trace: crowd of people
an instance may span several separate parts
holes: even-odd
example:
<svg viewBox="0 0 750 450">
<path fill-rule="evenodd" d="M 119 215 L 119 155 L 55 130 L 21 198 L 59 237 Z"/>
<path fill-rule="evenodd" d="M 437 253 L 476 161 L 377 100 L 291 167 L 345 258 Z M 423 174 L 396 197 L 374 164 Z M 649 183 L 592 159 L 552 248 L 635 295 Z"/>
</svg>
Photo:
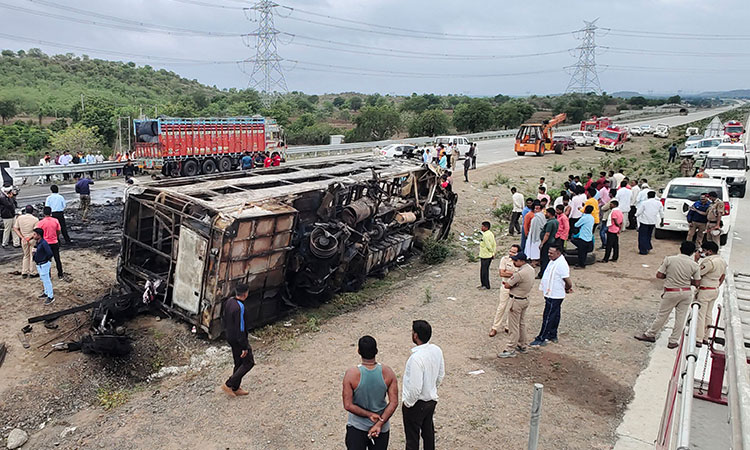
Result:
<svg viewBox="0 0 750 450">
<path fill-rule="evenodd" d="M 255 152 L 255 155 L 252 152 L 246 151 L 240 161 L 241 170 L 249 170 L 255 168 L 280 166 L 282 161 L 282 157 L 280 153 L 276 152 Z"/>
</svg>

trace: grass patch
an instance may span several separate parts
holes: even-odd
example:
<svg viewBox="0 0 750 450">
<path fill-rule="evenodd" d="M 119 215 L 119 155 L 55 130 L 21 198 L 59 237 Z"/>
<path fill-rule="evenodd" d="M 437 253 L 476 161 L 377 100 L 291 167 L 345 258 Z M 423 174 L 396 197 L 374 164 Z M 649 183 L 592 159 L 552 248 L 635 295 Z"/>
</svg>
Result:
<svg viewBox="0 0 750 450">
<path fill-rule="evenodd" d="M 432 301 L 433 297 L 432 296 L 431 289 L 428 285 L 426 288 L 425 286 L 424 294 L 423 305 L 429 304 Z"/>
<path fill-rule="evenodd" d="M 100 388 L 97 393 L 97 397 L 100 406 L 106 410 L 114 409 L 127 403 L 130 394 L 126 391 L 120 390 L 112 390 L 104 388 Z"/>
<path fill-rule="evenodd" d="M 432 238 L 427 238 L 423 243 L 421 261 L 426 264 L 432 265 L 439 264 L 445 261 L 451 253 L 451 249 L 450 245 L 442 241 L 439 241 Z"/>
<path fill-rule="evenodd" d="M 550 167 L 550 170 L 554 172 L 562 172 L 566 167 L 565 165 L 557 163 Z"/>
<path fill-rule="evenodd" d="M 492 212 L 494 216 L 503 221 L 509 221 L 512 213 L 513 205 L 508 203 L 500 205 L 497 209 L 496 207 Z"/>
</svg>

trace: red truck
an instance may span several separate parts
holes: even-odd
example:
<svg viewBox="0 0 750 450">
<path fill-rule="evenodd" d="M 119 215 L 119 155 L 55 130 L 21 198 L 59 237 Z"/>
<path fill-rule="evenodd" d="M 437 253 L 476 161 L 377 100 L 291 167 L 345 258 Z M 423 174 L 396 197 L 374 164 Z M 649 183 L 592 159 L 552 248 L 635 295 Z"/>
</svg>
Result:
<svg viewBox="0 0 750 450">
<path fill-rule="evenodd" d="M 628 138 L 628 132 L 625 130 L 618 127 L 611 126 L 602 131 L 597 141 L 594 146 L 594 150 L 613 151 L 621 151 Z"/>
<path fill-rule="evenodd" d="M 140 160 L 161 160 L 162 172 L 169 176 L 191 176 L 236 170 L 240 165 L 241 158 L 249 151 L 253 157 L 262 152 L 279 153 L 285 160 L 285 147 L 282 130 L 273 119 L 257 116 L 251 117 L 216 118 L 166 118 L 134 120 L 135 147 L 133 157 Z"/>
<path fill-rule="evenodd" d="M 724 126 L 724 135 L 729 137 L 731 142 L 738 142 L 740 138 L 744 132 L 744 128 L 741 122 L 736 120 L 729 120 Z"/>
<path fill-rule="evenodd" d="M 612 125 L 612 120 L 607 117 L 599 117 L 599 119 L 595 116 L 590 119 L 581 121 L 580 128 L 581 131 L 590 131 L 606 129 Z"/>
</svg>

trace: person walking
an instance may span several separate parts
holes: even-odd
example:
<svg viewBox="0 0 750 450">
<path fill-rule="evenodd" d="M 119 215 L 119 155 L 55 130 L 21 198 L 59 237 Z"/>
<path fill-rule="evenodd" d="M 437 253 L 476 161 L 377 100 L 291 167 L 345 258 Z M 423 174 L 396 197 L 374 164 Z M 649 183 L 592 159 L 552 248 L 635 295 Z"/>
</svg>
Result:
<svg viewBox="0 0 750 450">
<path fill-rule="evenodd" d="M 706 231 L 707 223 L 707 212 L 711 205 L 708 198 L 708 193 L 702 193 L 699 200 L 693 203 L 689 208 L 686 218 L 688 222 L 689 226 L 688 232 L 686 240 L 692 242 L 695 237 L 696 247 L 701 248 L 703 243 L 704 235 Z"/>
<path fill-rule="evenodd" d="M 545 301 L 541 330 L 534 340 L 529 345 L 535 347 L 545 346 L 549 342 L 558 343 L 558 329 L 561 316 L 561 306 L 566 294 L 572 292 L 572 285 L 568 263 L 562 255 L 562 250 L 556 246 L 552 246 L 549 251 L 550 262 L 545 271 L 539 286 L 540 291 L 542 291 Z"/>
<path fill-rule="evenodd" d="M 54 255 L 50 246 L 44 238 L 45 231 L 39 227 L 34 230 L 34 238 L 37 242 L 33 258 L 38 273 L 43 284 L 44 293 L 38 297 L 44 300 L 44 305 L 50 305 L 55 301 L 53 287 L 50 275 L 51 261 Z"/>
<path fill-rule="evenodd" d="M 611 261 L 616 262 L 619 257 L 619 236 L 624 226 L 624 217 L 622 212 L 619 207 L 619 203 L 617 199 L 613 199 L 610 203 L 611 210 L 605 226 L 607 233 L 605 255 L 601 262 L 609 262 L 611 256 Z"/>
<path fill-rule="evenodd" d="M 578 263 L 575 267 L 580 269 L 584 269 L 586 265 L 586 261 L 588 253 L 594 251 L 594 237 L 593 233 L 594 223 L 594 217 L 592 216 L 593 206 L 587 205 L 584 210 L 584 214 L 580 218 L 577 223 L 578 229 L 577 233 L 573 235 L 572 239 L 569 241 L 577 248 L 578 258 Z"/>
<path fill-rule="evenodd" d="M 503 282 L 503 287 L 509 291 L 509 299 L 510 305 L 508 317 L 508 324 L 509 334 L 506 343 L 506 347 L 497 357 L 504 358 L 514 357 L 519 353 L 526 353 L 526 333 L 525 314 L 529 304 L 528 296 L 533 286 L 535 273 L 534 269 L 527 263 L 527 259 L 525 253 L 518 253 L 511 258 L 517 271 L 506 281 Z"/>
<path fill-rule="evenodd" d="M 83 179 L 79 173 L 74 176 L 75 182 L 75 192 L 79 194 L 79 200 L 80 204 L 79 209 L 82 216 L 82 221 L 86 221 L 91 202 L 90 191 L 90 185 L 94 184 L 94 181 L 89 178 L 83 177 Z"/>
<path fill-rule="evenodd" d="M 519 223 L 519 219 L 522 215 L 523 210 L 524 206 L 524 198 L 522 194 L 517 191 L 516 187 L 511 187 L 512 199 L 512 209 L 509 228 L 509 235 L 513 237 L 514 232 L 521 233 L 521 228 Z"/>
<path fill-rule="evenodd" d="M 680 338 L 684 327 L 690 304 L 693 298 L 691 286 L 700 286 L 701 276 L 700 267 L 693 258 L 696 248 L 695 243 L 686 241 L 680 245 L 680 254 L 665 257 L 656 274 L 656 278 L 664 280 L 664 288 L 656 318 L 645 332 L 633 337 L 638 340 L 648 342 L 655 342 L 657 334 L 661 331 L 673 309 L 675 312 L 674 326 L 668 341 L 668 348 L 672 349 L 678 347 Z"/>
<path fill-rule="evenodd" d="M 531 214 L 533 215 L 528 227 L 526 245 L 523 251 L 532 262 L 532 266 L 537 264 L 540 258 L 540 252 L 542 235 L 542 231 L 546 221 L 541 204 L 540 204 L 538 200 L 534 202 L 534 209 Z"/>
<path fill-rule="evenodd" d="M 362 361 L 355 367 L 349 368 L 345 373 L 343 381 L 342 397 L 344 408 L 348 413 L 346 429 L 345 443 L 347 450 L 385 450 L 388 446 L 390 426 L 389 420 L 395 411 L 399 403 L 397 378 L 395 372 L 389 367 L 376 362 L 376 356 L 378 352 L 376 340 L 370 336 L 362 336 L 358 342 L 358 352 Z"/>
<path fill-rule="evenodd" d="M 627 229 L 632 230 L 637 230 L 637 221 L 636 217 L 637 207 L 638 198 L 641 190 L 636 179 L 634 179 L 629 182 L 630 186 L 631 196 L 630 204 L 628 214 L 628 224 Z M 621 205 L 623 207 L 625 206 L 622 202 Z"/>
<path fill-rule="evenodd" d="M 656 192 L 650 189 L 647 193 L 647 200 L 641 204 L 636 213 L 636 218 L 639 224 L 638 233 L 638 247 L 640 255 L 647 255 L 652 248 L 651 239 L 655 226 L 660 220 L 663 215 L 663 207 L 660 201 L 655 198 Z"/>
<path fill-rule="evenodd" d="M 39 221 L 33 214 L 34 210 L 33 206 L 28 205 L 24 208 L 24 212 L 17 219 L 14 226 L 14 231 L 20 240 L 23 253 L 22 264 L 22 278 L 25 278 L 38 276 L 35 263 L 33 259 L 35 244 L 35 230 Z"/>
<path fill-rule="evenodd" d="M 227 341 L 231 348 L 234 364 L 233 373 L 221 387 L 226 393 L 232 397 L 249 395 L 249 393 L 240 387 L 243 378 L 255 365 L 252 349 L 248 340 L 248 328 L 247 319 L 249 315 L 244 303 L 249 293 L 249 286 L 240 282 L 235 288 L 234 296 L 224 301 L 222 319 Z"/>
<path fill-rule="evenodd" d="M 68 245 L 72 243 L 68 233 L 67 227 L 66 225 L 64 211 L 66 207 L 66 202 L 63 196 L 59 194 L 59 187 L 53 184 L 50 187 L 51 194 L 45 199 L 45 206 L 51 208 L 51 216 L 56 219 L 59 223 L 62 235 L 65 241 L 66 245 Z M 54 243 L 58 243 L 56 239 Z"/>
<path fill-rule="evenodd" d="M 501 328 L 507 333 L 508 329 L 509 290 L 504 287 L 504 283 L 518 270 L 513 262 L 512 257 L 522 251 L 518 244 L 512 244 L 507 255 L 502 257 L 499 264 L 499 274 L 502 284 L 500 290 L 500 298 L 496 312 L 493 320 L 493 324 L 489 333 L 489 337 L 493 337 L 497 334 L 497 330 Z"/>
<path fill-rule="evenodd" d="M 673 142 L 669 148 L 668 151 L 669 154 L 668 159 L 668 163 L 672 163 L 675 162 L 677 154 L 677 147 L 675 143 Z"/>
<path fill-rule="evenodd" d="M 696 297 L 696 300 L 700 305 L 696 340 L 699 347 L 703 344 L 708 344 L 707 335 L 708 337 L 709 329 L 713 322 L 713 309 L 719 293 L 719 288 L 725 279 L 727 266 L 726 261 L 718 254 L 719 248 L 717 244 L 713 242 L 707 242 L 703 247 L 703 257 L 698 262 L 700 269 L 701 278 Z"/>
<path fill-rule="evenodd" d="M 440 385 L 445 375 L 444 359 L 442 350 L 436 345 L 429 343 L 432 335 L 432 329 L 429 323 L 423 320 L 415 320 L 412 325 L 412 342 L 417 345 L 411 349 L 412 354 L 407 360 L 403 377 L 402 406 L 402 412 L 406 444 L 406 450 L 419 450 L 420 434 L 423 441 L 423 450 L 435 450 L 435 435 L 433 418 L 438 398 L 437 389 Z"/>
<path fill-rule="evenodd" d="M 550 207 L 545 210 L 544 214 L 546 221 L 541 232 L 540 255 L 540 272 L 538 276 L 540 279 L 549 262 L 548 253 L 550 247 L 557 244 L 557 240 L 556 236 L 559 230 L 559 224 L 556 212 L 554 208 Z"/>
<path fill-rule="evenodd" d="M 706 234 L 707 240 L 716 243 L 720 248 L 721 244 L 721 235 L 722 217 L 724 214 L 725 209 L 724 202 L 719 199 L 717 193 L 714 191 L 710 191 L 708 195 L 709 200 L 711 204 L 707 211 L 707 216 Z"/>
<path fill-rule="evenodd" d="M 12 186 L 5 186 L 0 193 L 0 218 L 2 218 L 3 223 L 2 248 L 6 248 L 11 242 L 15 248 L 19 247 L 20 245 L 16 235 L 12 231 L 14 226 L 17 206 L 17 203 L 14 190 Z"/>
<path fill-rule="evenodd" d="M 59 236 L 61 232 L 61 225 L 57 219 L 51 216 L 52 212 L 50 207 L 46 206 L 43 209 L 43 213 L 44 217 L 37 223 L 37 228 L 42 229 L 44 233 L 44 237 L 52 252 L 55 262 L 58 275 L 58 278 L 62 279 L 64 275 L 62 263 L 60 258 L 59 243 Z"/>
<path fill-rule="evenodd" d="M 464 160 L 464 172 L 465 182 L 469 183 L 468 175 L 471 165 L 471 158 L 467 156 Z"/>
<path fill-rule="evenodd" d="M 491 222 L 486 221 L 481 224 L 482 235 L 482 239 L 480 243 L 479 255 L 480 261 L 480 277 L 481 285 L 477 287 L 479 288 L 490 290 L 490 278 L 489 271 L 492 260 L 496 252 L 496 242 L 494 234 L 490 230 Z"/>
</svg>

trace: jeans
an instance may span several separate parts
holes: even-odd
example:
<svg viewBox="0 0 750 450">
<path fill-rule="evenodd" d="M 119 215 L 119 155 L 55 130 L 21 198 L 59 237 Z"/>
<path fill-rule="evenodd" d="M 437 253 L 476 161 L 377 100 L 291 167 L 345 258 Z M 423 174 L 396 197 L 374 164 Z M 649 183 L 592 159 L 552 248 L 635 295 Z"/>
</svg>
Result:
<svg viewBox="0 0 750 450">
<path fill-rule="evenodd" d="M 419 450 L 420 433 L 423 440 L 423 450 L 435 450 L 435 432 L 434 428 L 433 417 L 437 401 L 425 401 L 419 400 L 411 407 L 402 404 L 402 414 L 403 418 L 406 443 L 405 450 Z"/>
<path fill-rule="evenodd" d="M 44 292 L 45 295 L 50 298 L 54 298 L 53 286 L 50 275 L 51 262 L 47 261 L 46 263 L 36 265 L 41 281 L 43 282 Z"/>
<path fill-rule="evenodd" d="M 234 361 L 234 369 L 232 374 L 226 382 L 226 386 L 230 387 L 234 391 L 238 390 L 240 387 L 242 379 L 255 365 L 252 350 L 249 346 L 247 352 L 247 355 L 243 358 L 241 357 L 242 349 L 237 346 L 230 344 Z"/>
<path fill-rule="evenodd" d="M 545 305 L 543 314 L 542 326 L 539 335 L 534 339 L 538 341 L 551 340 L 557 339 L 558 328 L 561 315 L 561 305 L 564 299 L 556 299 L 545 297 Z"/>
<path fill-rule="evenodd" d="M 514 234 L 514 229 L 518 234 L 522 233 L 519 223 L 519 219 L 522 213 L 518 212 L 512 212 L 511 215 L 509 229 L 509 233 L 512 237 Z"/>
<path fill-rule="evenodd" d="M 619 257 L 619 234 L 617 233 L 607 232 L 606 250 L 605 251 L 604 261 L 609 261 L 611 256 L 611 261 L 617 261 Z"/>
<path fill-rule="evenodd" d="M 674 153 L 670 152 L 669 155 L 668 159 L 668 163 L 673 163 L 675 160 L 676 156 L 676 152 Z"/>
<path fill-rule="evenodd" d="M 606 225 L 602 226 L 601 225 L 599 232 L 601 243 L 602 248 L 605 248 L 606 244 L 607 236 L 607 229 Z"/>
<path fill-rule="evenodd" d="M 593 241 L 585 241 L 579 238 L 574 238 L 569 241 L 577 247 L 578 259 L 578 267 L 585 267 L 586 263 L 586 259 L 588 252 L 593 251 L 594 247 Z"/>
<path fill-rule="evenodd" d="M 51 216 L 57 219 L 60 224 L 62 234 L 64 238 L 66 244 L 69 244 L 71 240 L 70 239 L 67 229 L 64 215 L 64 211 L 57 212 L 52 212 Z"/>
<path fill-rule="evenodd" d="M 527 237 L 524 230 L 522 228 L 521 233 L 521 241 L 520 245 L 522 250 L 525 249 L 525 245 L 526 243 Z"/>
<path fill-rule="evenodd" d="M 652 248 L 651 242 L 651 238 L 655 225 L 653 224 L 640 224 L 638 231 L 638 245 L 639 253 L 643 255 L 647 255 Z"/>
<path fill-rule="evenodd" d="M 386 450 L 388 446 L 389 436 L 389 432 L 381 432 L 378 437 L 372 438 L 372 442 L 368 436 L 368 432 L 360 430 L 347 424 L 346 431 L 345 444 L 347 450 Z"/>
<path fill-rule="evenodd" d="M 482 286 L 488 289 L 490 288 L 490 277 L 489 273 L 490 267 L 492 260 L 492 258 L 480 258 L 480 274 L 481 286 Z"/>
</svg>

